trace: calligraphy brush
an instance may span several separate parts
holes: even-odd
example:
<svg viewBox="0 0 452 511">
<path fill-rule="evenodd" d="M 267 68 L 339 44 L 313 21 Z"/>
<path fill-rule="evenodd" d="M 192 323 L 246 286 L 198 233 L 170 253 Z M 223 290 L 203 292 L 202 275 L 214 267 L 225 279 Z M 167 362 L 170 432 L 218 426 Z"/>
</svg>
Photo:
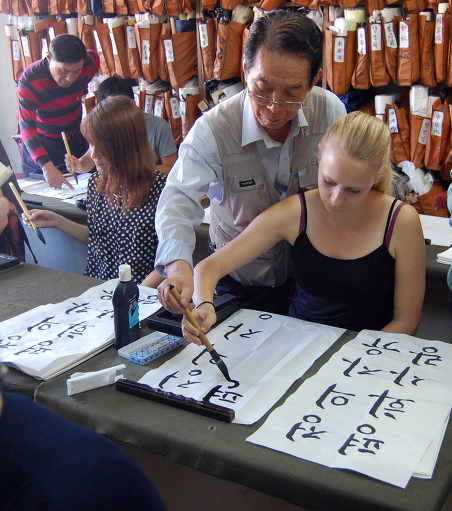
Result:
<svg viewBox="0 0 452 511">
<path fill-rule="evenodd" d="M 198 330 L 200 339 L 208 351 L 211 357 L 227 381 L 232 381 L 225 363 L 209 341 L 204 333 L 201 329 L 199 324 L 188 307 L 184 307 L 184 313 L 190 323 Z M 172 284 L 168 285 L 169 290 L 172 295 L 182 307 L 182 305 L 180 302 L 181 297 L 178 291 Z"/>
<path fill-rule="evenodd" d="M 18 191 L 13 182 L 10 182 L 9 185 L 16 198 L 20 205 L 23 211 L 29 220 L 36 234 L 40 241 L 46 244 L 44 237 L 37 225 L 35 221 L 29 219 L 31 215 L 27 207 L 21 197 Z"/>
<path fill-rule="evenodd" d="M 68 156 L 70 157 L 72 156 L 66 135 L 64 131 L 61 132 L 61 133 Z M 74 176 L 77 186 L 78 184 L 78 177 L 71 164 L 73 176 Z"/>
</svg>

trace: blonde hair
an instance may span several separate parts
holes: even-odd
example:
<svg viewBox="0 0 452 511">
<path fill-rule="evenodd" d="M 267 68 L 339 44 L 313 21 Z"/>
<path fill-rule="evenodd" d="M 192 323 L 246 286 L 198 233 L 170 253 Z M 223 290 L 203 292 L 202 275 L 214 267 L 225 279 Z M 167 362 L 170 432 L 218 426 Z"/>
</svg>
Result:
<svg viewBox="0 0 452 511">
<path fill-rule="evenodd" d="M 393 171 L 390 158 L 391 146 L 391 138 L 388 126 L 379 119 L 362 112 L 356 111 L 338 118 L 330 127 L 322 138 L 320 145 L 320 151 L 324 149 L 330 139 L 336 139 L 348 156 L 366 164 L 376 173 L 377 179 L 372 188 L 377 191 L 391 195 L 393 194 L 395 173 Z"/>
</svg>

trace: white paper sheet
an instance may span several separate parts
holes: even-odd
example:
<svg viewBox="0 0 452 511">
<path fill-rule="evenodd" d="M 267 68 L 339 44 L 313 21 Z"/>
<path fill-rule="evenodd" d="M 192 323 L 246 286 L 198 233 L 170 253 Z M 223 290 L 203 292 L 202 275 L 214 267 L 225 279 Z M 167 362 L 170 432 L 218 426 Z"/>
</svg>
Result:
<svg viewBox="0 0 452 511">
<path fill-rule="evenodd" d="M 0 323 L 0 360 L 9 364 L 37 378 L 47 379 L 69 368 L 110 345 L 114 336 L 112 296 L 119 279 L 114 279 L 94 287 L 77 297 L 68 299 L 60 303 L 41 306 L 15 317 Z M 144 319 L 161 307 L 157 297 L 157 290 L 139 285 L 139 319 Z"/>
<path fill-rule="evenodd" d="M 236 416 L 234 423 L 251 424 L 257 421 L 279 399 L 295 380 L 302 376 L 318 357 L 328 349 L 343 333 L 343 329 L 318 324 L 278 315 L 243 309 L 234 314 L 220 325 L 208 333 L 208 337 L 215 349 L 223 358 L 233 382 L 227 382 L 211 359 L 206 349 L 192 344 L 157 369 L 150 371 L 139 381 L 152 387 L 199 400 L 207 400 L 212 403 L 234 409 Z"/>
<path fill-rule="evenodd" d="M 66 179 L 71 183 L 74 188 L 70 189 L 67 185 L 63 184 L 61 189 L 55 189 L 50 187 L 45 184 L 45 186 L 38 186 L 26 189 L 26 193 L 41 196 L 62 199 L 69 199 L 87 192 L 88 185 L 88 181 L 91 175 L 89 172 L 85 174 L 78 174 L 78 185 L 73 176 L 66 176 Z"/>
<path fill-rule="evenodd" d="M 364 331 L 338 351 L 313 377 L 303 383 L 296 392 L 271 414 L 262 427 L 246 440 L 330 467 L 351 469 L 400 487 L 404 488 L 417 468 L 426 474 L 436 461 L 434 445 L 428 457 L 423 459 L 429 446 L 440 438 L 452 404 L 452 345 L 438 341 L 428 341 L 401 334 L 389 334 L 381 332 Z"/>
<path fill-rule="evenodd" d="M 448 265 L 452 264 L 452 247 L 450 247 L 450 248 L 443 252 L 437 254 L 437 262 L 444 264 L 448 264 Z"/>
<path fill-rule="evenodd" d="M 424 238 L 432 240 L 430 244 L 448 247 L 452 244 L 452 228 L 449 224 L 449 219 L 447 218 L 428 215 L 419 215 L 423 231 Z"/>
</svg>

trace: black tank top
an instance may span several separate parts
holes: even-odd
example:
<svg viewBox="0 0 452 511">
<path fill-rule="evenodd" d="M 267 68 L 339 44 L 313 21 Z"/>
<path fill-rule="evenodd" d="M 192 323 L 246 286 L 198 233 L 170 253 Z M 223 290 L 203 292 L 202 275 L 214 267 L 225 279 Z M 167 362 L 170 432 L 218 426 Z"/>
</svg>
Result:
<svg viewBox="0 0 452 511">
<path fill-rule="evenodd" d="M 360 258 L 349 260 L 336 259 L 326 256 L 315 249 L 306 234 L 307 216 L 306 204 L 304 195 L 300 193 L 301 211 L 300 233 L 292 248 L 292 261 L 293 273 L 296 283 L 296 293 L 291 305 L 289 315 L 301 319 L 358 331 L 364 329 L 380 330 L 392 320 L 394 305 L 395 261 L 388 250 L 396 218 L 401 208 L 406 203 L 400 203 L 392 215 L 397 199 L 394 200 L 389 211 L 382 245 L 372 252 Z"/>
</svg>

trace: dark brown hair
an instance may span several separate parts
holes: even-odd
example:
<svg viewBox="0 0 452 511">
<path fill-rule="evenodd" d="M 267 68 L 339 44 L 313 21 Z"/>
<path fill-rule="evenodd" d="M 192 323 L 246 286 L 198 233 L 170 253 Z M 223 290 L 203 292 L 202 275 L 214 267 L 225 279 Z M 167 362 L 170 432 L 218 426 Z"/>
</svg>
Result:
<svg viewBox="0 0 452 511">
<path fill-rule="evenodd" d="M 77 63 L 82 60 L 85 61 L 87 57 L 87 53 L 86 48 L 82 41 L 76 36 L 69 34 L 60 34 L 51 41 L 49 49 L 49 52 L 51 56 L 55 61 L 63 63 Z"/>
<path fill-rule="evenodd" d="M 262 46 L 266 49 L 308 59 L 311 65 L 310 74 L 310 85 L 316 85 L 312 83 L 322 64 L 322 33 L 314 21 L 298 11 L 294 12 L 289 10 L 277 9 L 266 14 L 252 23 L 244 52 L 247 69 L 250 70 L 254 64 L 255 57 L 258 51 Z"/>
<path fill-rule="evenodd" d="M 97 190 L 111 201 L 116 200 L 121 206 L 123 211 L 142 205 L 146 202 L 151 187 L 155 179 L 155 161 L 153 152 L 149 144 L 145 119 L 143 113 L 132 100 L 124 96 L 114 96 L 106 99 L 93 109 L 83 120 L 81 126 L 81 131 L 88 142 L 98 150 L 109 164 L 109 171 L 101 175 L 98 182 Z"/>
</svg>

